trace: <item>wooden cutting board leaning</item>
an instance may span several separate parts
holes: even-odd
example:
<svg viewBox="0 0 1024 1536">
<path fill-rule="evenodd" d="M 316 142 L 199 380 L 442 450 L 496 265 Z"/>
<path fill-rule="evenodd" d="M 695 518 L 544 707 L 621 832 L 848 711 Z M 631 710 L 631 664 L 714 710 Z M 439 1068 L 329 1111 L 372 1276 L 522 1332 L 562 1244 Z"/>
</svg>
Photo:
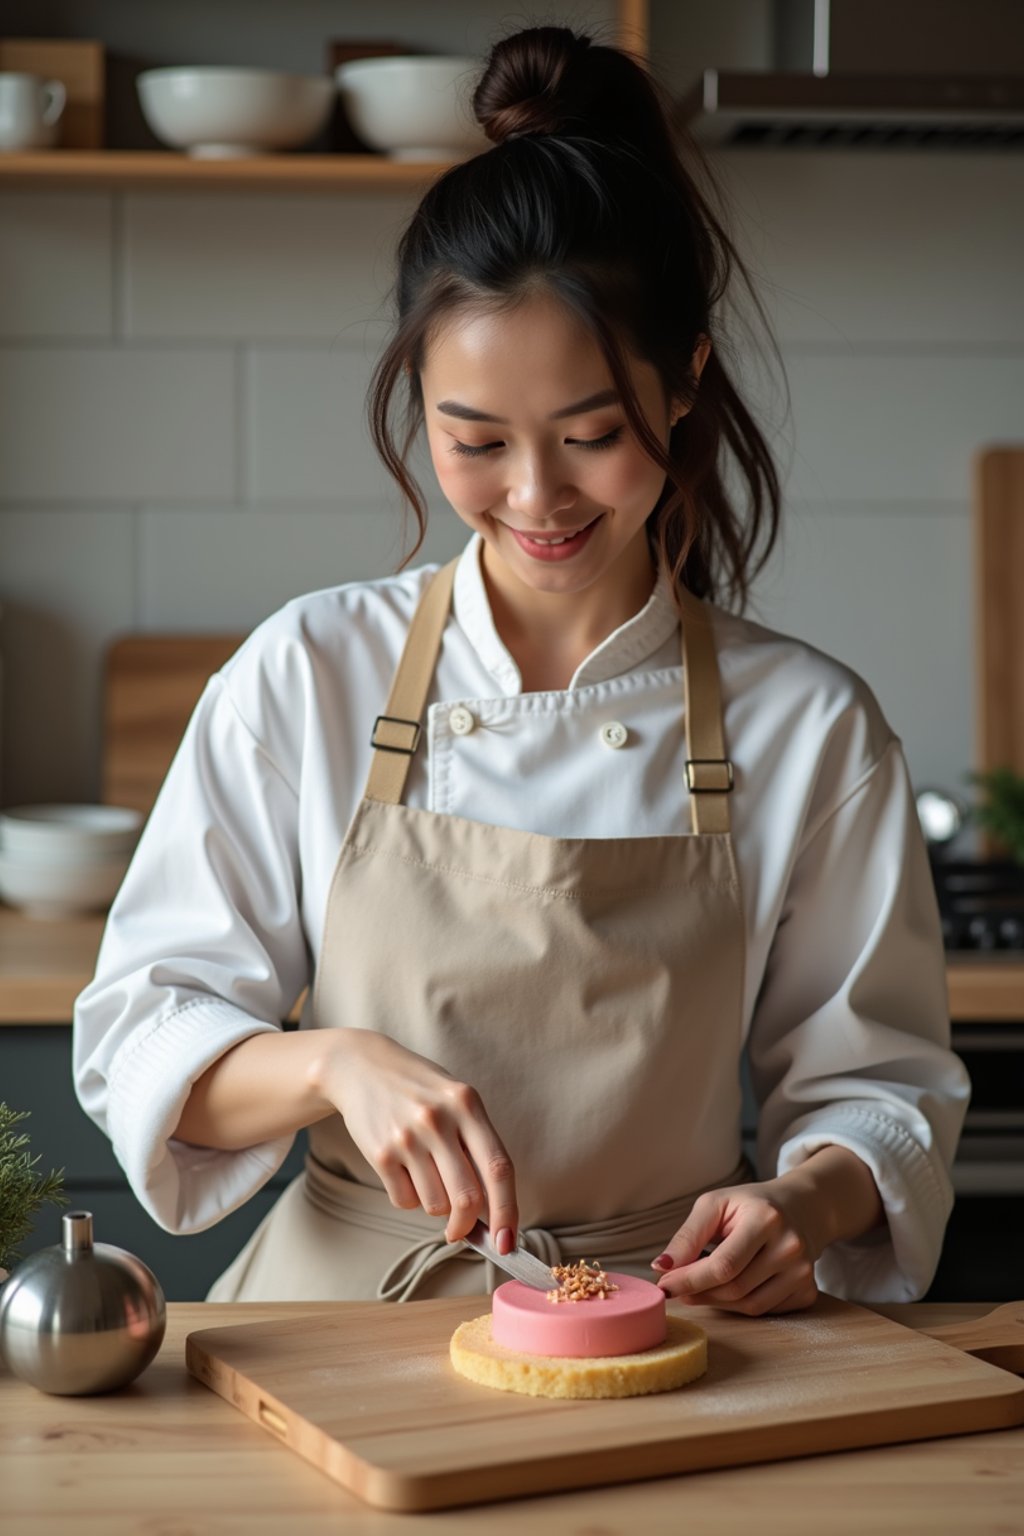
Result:
<svg viewBox="0 0 1024 1536">
<path fill-rule="evenodd" d="M 103 686 L 103 725 L 102 796 L 105 803 L 131 807 L 148 815 L 182 737 L 189 718 L 209 677 L 227 661 L 245 637 L 237 634 L 207 635 L 167 635 L 127 634 L 113 640 L 105 655 Z"/>
<path fill-rule="evenodd" d="M 975 766 L 980 770 L 1008 767 L 1024 775 L 1024 604 L 1020 601 L 1024 582 L 1024 447 L 991 446 L 978 450 L 973 458 L 974 628 L 976 709 Z"/>
<path fill-rule="evenodd" d="M 402 1304 L 338 1303 L 336 1311 L 277 1322 L 198 1330 L 186 1338 L 187 1370 L 275 1437 L 370 1505 L 398 1511 L 424 1511 L 699 1470 L 1007 1427 L 1024 1423 L 1024 1383 L 1006 1371 L 963 1352 L 966 1346 L 1016 1352 L 1024 1338 L 1024 1304 L 999 1309 L 999 1315 L 972 1325 L 973 1344 L 961 1326 L 954 1345 L 907 1328 L 870 1310 L 823 1294 L 813 1309 L 785 1316 L 753 1318 L 669 1302 L 669 1313 L 698 1323 L 708 1333 L 708 1371 L 702 1378 L 675 1391 L 622 1400 L 572 1401 L 533 1398 L 476 1385 L 454 1372 L 447 1348 L 456 1325 L 488 1309 L 489 1297 L 457 1297 Z M 1013 1356 L 1024 1369 L 1024 1352 Z"/>
</svg>

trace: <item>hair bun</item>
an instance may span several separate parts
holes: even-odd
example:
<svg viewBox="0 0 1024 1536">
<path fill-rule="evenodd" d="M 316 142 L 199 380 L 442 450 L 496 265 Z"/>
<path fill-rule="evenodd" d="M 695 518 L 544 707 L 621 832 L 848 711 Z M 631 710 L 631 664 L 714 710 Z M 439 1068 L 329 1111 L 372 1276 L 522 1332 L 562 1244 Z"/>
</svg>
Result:
<svg viewBox="0 0 1024 1536">
<path fill-rule="evenodd" d="M 472 99 L 475 117 L 488 137 L 497 144 L 527 134 L 550 135 L 588 123 L 594 90 L 587 80 L 588 70 L 578 67 L 591 47 L 591 38 L 566 27 L 547 26 L 521 30 L 494 45 Z"/>
</svg>

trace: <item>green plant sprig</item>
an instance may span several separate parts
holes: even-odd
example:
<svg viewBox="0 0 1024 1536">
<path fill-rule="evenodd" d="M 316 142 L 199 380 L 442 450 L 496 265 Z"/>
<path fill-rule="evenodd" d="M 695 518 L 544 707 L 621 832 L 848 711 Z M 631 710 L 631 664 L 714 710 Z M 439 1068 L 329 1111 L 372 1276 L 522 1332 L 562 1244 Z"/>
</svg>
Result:
<svg viewBox="0 0 1024 1536">
<path fill-rule="evenodd" d="M 967 778 L 981 789 L 985 798 L 973 808 L 974 819 L 995 839 L 1006 848 L 1017 862 L 1024 863 L 1024 777 L 1006 766 L 992 770 L 967 774 Z"/>
<path fill-rule="evenodd" d="M 38 1177 L 33 1170 L 40 1156 L 30 1159 L 28 1149 L 29 1137 L 23 1133 L 15 1135 L 12 1126 L 29 1117 L 30 1111 L 16 1112 L 0 1100 L 0 1268 L 11 1270 L 23 1256 L 17 1249 L 19 1244 L 32 1232 L 34 1215 L 46 1201 L 65 1206 L 70 1203 L 62 1188 L 63 1168 Z"/>
</svg>

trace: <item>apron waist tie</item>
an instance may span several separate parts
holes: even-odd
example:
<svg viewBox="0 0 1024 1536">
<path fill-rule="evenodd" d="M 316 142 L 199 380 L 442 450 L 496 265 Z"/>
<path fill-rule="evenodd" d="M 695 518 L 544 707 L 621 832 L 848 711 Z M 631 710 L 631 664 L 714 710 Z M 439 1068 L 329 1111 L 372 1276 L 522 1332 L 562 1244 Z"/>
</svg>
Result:
<svg viewBox="0 0 1024 1536">
<path fill-rule="evenodd" d="M 395 1237 L 417 1236 L 384 1273 L 377 1287 L 377 1299 L 398 1302 L 410 1300 L 426 1276 L 443 1264 L 457 1260 L 485 1264 L 487 1288 L 491 1291 L 506 1278 L 505 1271 L 462 1241 L 448 1243 L 432 1218 L 418 1208 L 402 1211 L 392 1205 L 384 1189 L 360 1184 L 330 1170 L 307 1151 L 305 1161 L 305 1192 L 313 1204 L 327 1215 Z M 646 1209 L 598 1221 L 557 1227 L 522 1227 L 519 1233 L 519 1244 L 549 1267 L 585 1259 L 614 1269 L 612 1260 L 638 1264 L 657 1254 L 681 1226 L 698 1197 L 705 1191 L 751 1181 L 755 1172 L 745 1153 L 730 1174 L 683 1197 Z"/>
</svg>

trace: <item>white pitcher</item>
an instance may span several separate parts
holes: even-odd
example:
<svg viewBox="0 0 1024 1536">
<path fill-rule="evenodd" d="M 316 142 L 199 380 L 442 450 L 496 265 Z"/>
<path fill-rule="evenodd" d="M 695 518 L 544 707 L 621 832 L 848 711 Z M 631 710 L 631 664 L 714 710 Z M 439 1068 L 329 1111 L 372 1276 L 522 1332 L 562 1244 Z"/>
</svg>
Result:
<svg viewBox="0 0 1024 1536">
<path fill-rule="evenodd" d="M 0 152 L 11 152 L 53 146 L 57 137 L 57 125 L 66 104 L 66 88 L 60 80 L 46 80 L 39 76 L 23 72 L 0 72 Z"/>
</svg>

